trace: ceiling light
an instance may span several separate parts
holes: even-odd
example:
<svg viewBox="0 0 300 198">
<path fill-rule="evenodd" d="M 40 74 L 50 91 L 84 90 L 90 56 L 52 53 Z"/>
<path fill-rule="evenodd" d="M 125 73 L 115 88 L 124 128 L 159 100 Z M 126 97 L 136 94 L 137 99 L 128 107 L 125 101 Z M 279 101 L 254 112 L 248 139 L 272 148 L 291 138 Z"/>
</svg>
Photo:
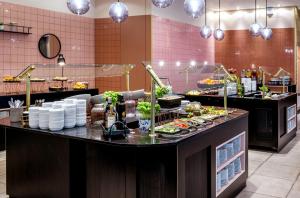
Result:
<svg viewBox="0 0 300 198">
<path fill-rule="evenodd" d="M 152 0 L 152 2 L 156 7 L 161 8 L 166 8 L 172 5 L 173 1 L 174 0 Z"/>
<path fill-rule="evenodd" d="M 212 33 L 212 31 L 211 27 L 207 25 L 207 1 L 205 0 L 205 25 L 201 28 L 200 33 L 201 37 L 207 39 L 211 37 Z"/>
<path fill-rule="evenodd" d="M 220 27 L 221 19 L 220 12 L 221 4 L 220 0 L 219 1 L 219 26 L 214 32 L 214 38 L 218 41 L 219 41 L 223 40 L 225 36 L 224 32 Z"/>
<path fill-rule="evenodd" d="M 254 37 L 260 36 L 261 32 L 261 27 L 257 22 L 257 0 L 255 0 L 255 23 L 254 23 L 251 25 L 249 30 L 252 36 L 256 36 Z"/>
<path fill-rule="evenodd" d="M 262 29 L 261 34 L 262 38 L 266 40 L 270 40 L 272 37 L 272 33 L 273 33 L 271 28 L 267 27 L 266 27 Z"/>
<path fill-rule="evenodd" d="M 190 64 L 190 66 L 194 66 L 192 67 L 196 66 L 196 61 L 191 61 Z"/>
<path fill-rule="evenodd" d="M 159 66 L 162 67 L 166 64 L 165 63 L 164 61 L 159 61 Z"/>
<path fill-rule="evenodd" d="M 91 2 L 89 1 L 91 0 L 68 0 L 67 2 L 67 6 L 71 12 L 78 15 L 82 15 L 87 13 L 89 11 Z"/>
<path fill-rule="evenodd" d="M 266 22 L 265 29 L 264 27 L 261 31 L 261 34 L 262 38 L 266 40 L 270 40 L 272 37 L 272 33 L 273 35 L 272 29 L 268 27 L 268 11 L 267 13 L 268 5 L 268 1 L 266 0 Z"/>
<path fill-rule="evenodd" d="M 203 9 L 205 5 L 205 4 L 204 0 L 185 0 L 184 3 L 184 9 L 186 13 L 190 16 L 194 18 L 197 18 L 203 14 Z"/>
<path fill-rule="evenodd" d="M 220 29 L 216 29 L 214 32 L 214 38 L 218 41 L 219 41 L 223 40 L 225 36 L 224 31 Z"/>
<path fill-rule="evenodd" d="M 128 18 L 128 7 L 123 3 L 118 0 L 119 1 L 114 3 L 110 6 L 109 10 L 109 14 L 113 21 L 117 23 L 120 23 L 124 21 Z"/>
<path fill-rule="evenodd" d="M 177 61 L 176 64 L 177 67 L 181 66 L 181 62 L 179 61 Z"/>
</svg>

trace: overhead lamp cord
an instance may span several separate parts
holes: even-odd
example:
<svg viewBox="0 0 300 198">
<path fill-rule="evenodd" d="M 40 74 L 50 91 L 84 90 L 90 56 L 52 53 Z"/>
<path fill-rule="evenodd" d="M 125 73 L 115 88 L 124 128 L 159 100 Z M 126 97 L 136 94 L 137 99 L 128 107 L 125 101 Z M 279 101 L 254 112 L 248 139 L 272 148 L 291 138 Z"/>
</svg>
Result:
<svg viewBox="0 0 300 198">
<path fill-rule="evenodd" d="M 207 1 L 205 0 L 205 27 L 207 24 L 207 3 L 206 5 Z"/>
<path fill-rule="evenodd" d="M 220 20 L 221 22 L 220 13 L 220 9 L 221 5 L 220 0 L 219 1 L 219 30 L 220 28 Z"/>
<path fill-rule="evenodd" d="M 255 0 L 255 23 L 257 23 L 257 0 Z"/>
<path fill-rule="evenodd" d="M 266 29 L 268 25 L 268 20 L 267 11 L 268 1 L 266 0 Z"/>
</svg>

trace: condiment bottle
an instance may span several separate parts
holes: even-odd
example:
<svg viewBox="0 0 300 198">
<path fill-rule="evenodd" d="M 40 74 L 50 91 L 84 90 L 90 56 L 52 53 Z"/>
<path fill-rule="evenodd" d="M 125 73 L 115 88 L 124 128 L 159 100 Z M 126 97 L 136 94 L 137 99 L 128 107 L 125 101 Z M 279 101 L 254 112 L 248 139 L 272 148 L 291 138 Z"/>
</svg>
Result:
<svg viewBox="0 0 300 198">
<path fill-rule="evenodd" d="M 114 124 L 115 124 L 116 120 L 116 115 L 114 111 L 113 105 L 110 105 L 109 109 L 110 109 L 108 113 L 106 113 L 106 124 L 105 128 L 108 129 Z"/>
</svg>

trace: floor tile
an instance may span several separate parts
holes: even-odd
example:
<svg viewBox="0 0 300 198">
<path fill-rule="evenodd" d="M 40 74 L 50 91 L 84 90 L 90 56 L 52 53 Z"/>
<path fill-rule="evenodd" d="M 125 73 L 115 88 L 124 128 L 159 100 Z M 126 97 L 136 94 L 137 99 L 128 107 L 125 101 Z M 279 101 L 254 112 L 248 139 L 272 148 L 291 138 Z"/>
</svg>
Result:
<svg viewBox="0 0 300 198">
<path fill-rule="evenodd" d="M 244 191 L 243 191 L 235 198 L 277 198 L 277 197 L 266 195 L 256 193 Z"/>
<path fill-rule="evenodd" d="M 267 161 L 260 167 L 256 170 L 255 174 L 265 176 L 276 178 L 290 180 L 288 181 L 294 182 L 297 178 L 297 177 L 300 172 L 300 167 L 291 166 L 276 164 Z"/>
<path fill-rule="evenodd" d="M 272 154 L 272 153 L 267 152 L 263 152 L 259 151 L 249 150 L 249 161 L 253 160 L 256 161 L 263 162 L 267 160 Z"/>
<path fill-rule="evenodd" d="M 249 176 L 253 174 L 257 169 L 257 168 L 263 164 L 263 162 L 253 160 L 249 160 L 248 165 L 248 170 Z"/>
<path fill-rule="evenodd" d="M 299 154 L 295 153 L 290 153 L 286 154 L 275 154 L 271 156 L 268 160 L 268 162 L 275 164 L 285 165 L 290 166 L 300 167 L 300 152 Z"/>
<path fill-rule="evenodd" d="M 247 182 L 247 186 L 245 189 L 245 191 L 261 194 L 282 198 L 287 196 L 293 184 L 294 183 L 288 180 L 280 179 L 269 177 L 254 174 L 250 177 L 249 177 Z"/>
</svg>

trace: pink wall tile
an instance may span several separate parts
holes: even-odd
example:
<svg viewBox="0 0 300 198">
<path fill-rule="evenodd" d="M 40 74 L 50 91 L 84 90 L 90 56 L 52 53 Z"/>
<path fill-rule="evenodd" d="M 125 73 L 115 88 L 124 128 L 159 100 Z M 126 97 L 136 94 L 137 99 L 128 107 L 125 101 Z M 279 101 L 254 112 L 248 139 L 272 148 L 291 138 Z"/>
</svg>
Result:
<svg viewBox="0 0 300 198">
<path fill-rule="evenodd" d="M 182 23 L 159 17 L 153 15 L 152 20 L 152 60 L 154 68 L 160 77 L 168 77 L 172 86 L 174 92 L 180 93 L 190 89 L 195 89 L 197 85 L 197 81 L 212 75 L 210 74 L 204 74 L 200 71 L 190 74 L 188 83 L 186 83 L 186 74 L 181 72 L 187 65 L 176 66 L 176 62 L 179 61 L 182 63 L 188 63 L 193 60 L 199 63 L 206 61 L 211 64 L 215 62 L 214 54 L 215 48 L 214 43 L 214 39 L 205 40 L 200 36 L 198 27 L 188 24 Z M 158 66 L 158 61 L 164 61 L 166 64 L 162 67 Z"/>
<path fill-rule="evenodd" d="M 41 9 L 1 2 L 0 3 L 0 21 L 4 21 L 4 23 L 16 22 L 20 25 L 32 26 L 32 35 L 23 35 L 8 33 L 0 33 L 0 79 L 5 75 L 15 75 L 22 71 L 27 65 L 35 63 L 42 64 L 56 64 L 56 59 L 49 60 L 45 58 L 39 53 L 38 46 L 39 39 L 43 34 L 52 33 L 56 35 L 60 38 L 62 46 L 62 52 L 66 59 L 67 63 L 74 64 L 94 64 L 95 60 L 94 27 L 95 29 L 94 19 L 67 14 Z M 88 75 L 94 69 L 90 68 L 82 68 L 82 72 L 76 72 L 71 75 L 67 72 L 64 73 L 72 80 L 86 80 L 90 83 L 90 87 L 95 87 L 95 80 Z M 55 76 L 52 75 L 60 75 L 59 70 L 55 72 L 50 72 L 49 68 L 38 68 L 33 73 L 33 77 L 39 77 L 51 79 Z M 3 82 L 0 86 L 0 90 L 3 90 Z"/>
</svg>

